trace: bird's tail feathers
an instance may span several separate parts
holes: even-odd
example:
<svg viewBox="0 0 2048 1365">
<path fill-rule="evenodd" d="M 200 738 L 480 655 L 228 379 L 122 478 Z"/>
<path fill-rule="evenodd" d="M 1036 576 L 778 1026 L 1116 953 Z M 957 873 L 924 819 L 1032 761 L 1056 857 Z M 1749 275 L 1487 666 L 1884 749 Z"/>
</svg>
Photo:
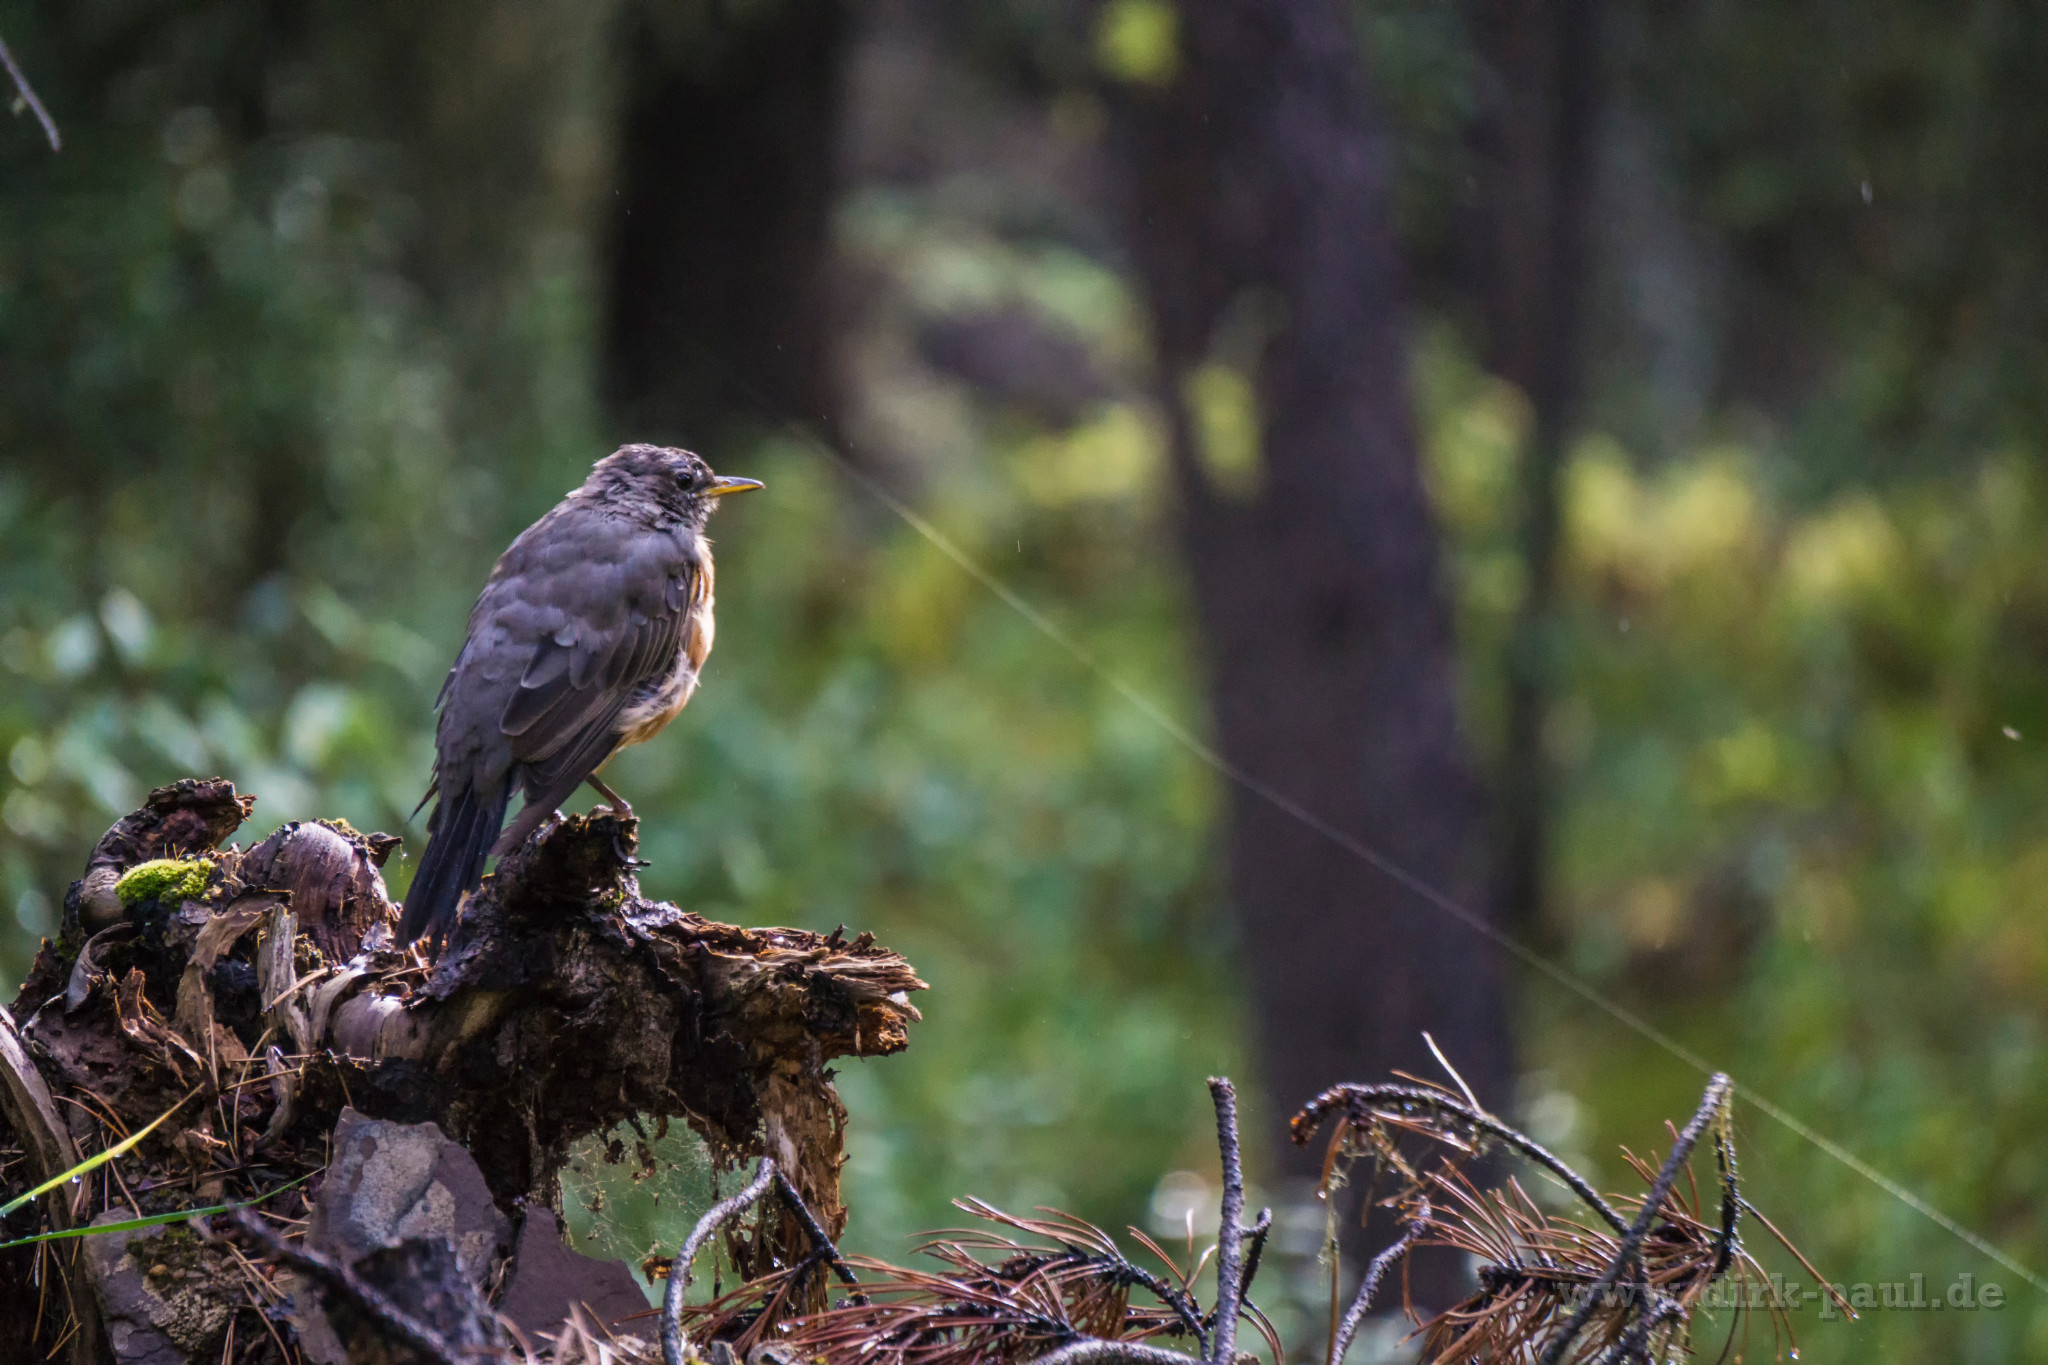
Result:
<svg viewBox="0 0 2048 1365">
<path fill-rule="evenodd" d="M 510 783 L 491 795 L 467 789 L 452 793 L 444 791 L 432 819 L 429 839 L 404 904 L 398 934 L 401 944 L 409 944 L 426 933 L 437 945 L 453 927 L 462 897 L 480 885 L 486 860 L 498 835 L 510 797 Z"/>
</svg>

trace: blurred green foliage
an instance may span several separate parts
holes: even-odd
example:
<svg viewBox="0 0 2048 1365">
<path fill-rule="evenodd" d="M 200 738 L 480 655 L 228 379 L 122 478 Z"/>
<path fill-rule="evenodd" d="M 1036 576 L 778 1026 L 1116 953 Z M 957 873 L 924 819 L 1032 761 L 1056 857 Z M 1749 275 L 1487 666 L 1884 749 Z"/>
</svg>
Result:
<svg viewBox="0 0 2048 1365">
<path fill-rule="evenodd" d="M 1806 509 L 1789 502 L 1757 451 L 1719 444 L 1646 470 L 1609 437 L 1582 441 L 1566 472 L 1567 608 L 1551 642 L 1562 680 L 1545 739 L 1562 781 L 1553 950 L 1574 973 L 2032 1265 L 2048 1258 L 2043 1161 L 2028 1132 L 2048 1106 L 2048 955 L 2041 872 L 2048 858 L 2039 812 L 2048 796 L 2048 556 L 2041 547 L 2048 511 L 2034 464 L 1996 453 L 1949 477 L 1846 492 Z M 2048 1341 L 2048 1303 L 2002 1268 L 1770 1119 L 1747 1109 L 1741 1134 L 1752 1195 L 1833 1279 L 1947 1285 L 1961 1272 L 2006 1285 L 2008 1307 L 1967 1320 L 1881 1310 L 1859 1325 L 1799 1318 L 1803 1359 L 2020 1358 Z M 1519 585 L 1504 510 L 1525 410 L 1518 394 L 1479 373 L 1439 338 L 1421 366 L 1435 488 L 1451 528 L 1469 658 L 1469 710 L 1484 726 L 1498 715 L 1495 657 Z M 1682 1063 L 1539 978 L 1525 980 L 1527 1109 L 1541 1137 L 1612 1181 L 1622 1175 L 1615 1144 L 1657 1148 L 1656 1120 L 1682 1113 L 1701 1080 Z"/>
<path fill-rule="evenodd" d="M 1613 50 L 1629 108 L 1650 118 L 1669 197 L 1719 245 L 1676 256 L 1740 282 L 1690 322 L 1725 362 L 1691 424 L 1666 422 L 1641 366 L 1609 365 L 1568 471 L 1566 574 L 1548 745 L 1562 777 L 1555 913 L 1543 945 L 1578 974 L 2033 1264 L 2048 1264 L 2048 1159 L 2033 1134 L 2048 1111 L 2048 840 L 2048 492 L 2040 475 L 2038 98 L 2022 88 L 2042 36 L 2023 6 L 1952 25 L 1891 4 L 1849 20 L 1809 5 L 1614 10 Z M 377 114 L 376 62 L 312 33 L 253 90 L 217 88 L 255 11 L 214 5 L 172 46 L 137 56 L 99 31 L 0 5 L 0 21 L 66 123 L 67 152 L 51 159 L 22 124 L 0 128 L 0 966 L 18 976 L 94 838 L 155 782 L 222 771 L 262 799 L 250 835 L 316 813 L 400 832 L 425 780 L 433 696 L 490 558 L 614 439 L 593 398 L 589 121 L 603 91 L 544 29 L 471 43 L 474 110 L 449 95 L 436 143 Z M 855 1247 L 895 1255 L 959 1193 L 1165 1227 L 1214 1159 L 1200 1077 L 1245 1066 L 1244 1030 L 1211 835 L 1224 793 L 1187 753 L 790 434 L 710 456 L 770 487 L 719 516 L 722 633 L 703 691 L 679 725 L 617 766 L 644 820 L 645 890 L 720 918 L 875 930 L 933 983 L 907 1055 L 846 1066 Z M 840 210 L 841 249 L 882 290 L 881 321 L 848 342 L 856 400 L 926 516 L 1174 714 L 1198 726 L 1202 710 L 1144 376 L 1144 329 L 1112 253 L 1030 227 L 987 175 L 932 187 L 854 186 Z M 1799 1316 L 1803 1360 L 2011 1359 L 2048 1353 L 2048 1303 L 1917 1214 L 1753 1111 L 1741 1111 L 1750 1190 L 1833 1278 L 1946 1286 L 1962 1271 L 2007 1285 L 2000 1312 L 1878 1312 L 1856 1327 Z M 1419 328 L 1416 390 L 1458 598 L 1472 731 L 1485 751 L 1498 729 L 1501 644 L 1522 584 L 1510 522 L 1526 409 L 1445 322 Z M 1610 1180 L 1695 1103 L 1701 1077 L 1580 1001 L 1523 981 L 1524 1114 L 1539 1137 Z M 1459 212 L 1461 134 L 1485 86 L 1456 10 L 1420 0 L 1374 0 L 1358 13 L 1403 143 L 1401 221 L 1419 259 L 1434 259 Z M 1111 385 L 1069 422 L 1034 416 L 916 362 L 920 325 L 1007 308 L 1078 340 Z M 1096 58 L 1170 70 L 1171 7 L 1109 6 Z M 485 181 L 540 144 L 553 186 L 462 218 L 467 154 Z M 615 1250 L 673 1236 L 689 1170 L 662 1206 L 612 1195 Z M 1218 367 L 1194 396 L 1219 430 L 1242 418 L 1244 376 Z M 479 152 L 528 104 L 540 132 L 495 160 Z"/>
</svg>

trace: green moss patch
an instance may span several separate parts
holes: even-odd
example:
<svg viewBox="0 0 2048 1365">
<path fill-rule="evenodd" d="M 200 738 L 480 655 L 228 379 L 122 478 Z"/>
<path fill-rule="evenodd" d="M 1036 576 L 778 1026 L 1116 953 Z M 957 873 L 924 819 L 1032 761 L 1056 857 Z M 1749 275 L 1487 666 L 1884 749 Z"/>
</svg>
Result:
<svg viewBox="0 0 2048 1365">
<path fill-rule="evenodd" d="M 202 894 L 216 865 L 209 859 L 157 859 L 140 864 L 123 875 L 115 886 L 116 893 L 123 905 L 132 905 L 148 899 L 180 900 L 198 897 Z"/>
</svg>

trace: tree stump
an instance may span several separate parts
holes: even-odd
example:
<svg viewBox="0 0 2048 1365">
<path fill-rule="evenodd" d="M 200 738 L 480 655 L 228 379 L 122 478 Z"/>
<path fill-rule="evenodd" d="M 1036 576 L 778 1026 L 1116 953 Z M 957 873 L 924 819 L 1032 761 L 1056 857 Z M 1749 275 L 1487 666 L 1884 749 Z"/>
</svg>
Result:
<svg viewBox="0 0 2048 1365">
<path fill-rule="evenodd" d="M 341 1118 L 436 1127 L 482 1178 L 466 1198 L 504 1212 L 554 1206 L 571 1144 L 625 1121 L 687 1122 L 725 1169 L 772 1154 L 831 1236 L 846 1223 L 839 1187 L 845 1117 L 826 1071 L 832 1059 L 902 1051 L 921 982 L 907 962 L 871 938 L 724 925 L 639 895 L 635 821 L 606 813 L 552 820 L 485 879 L 436 963 L 393 944 L 396 915 L 380 870 L 399 841 L 330 821 L 292 823 L 248 850 L 226 843 L 255 803 L 218 778 L 163 787 L 103 837 L 68 896 L 61 938 L 45 942 L 11 1011 L 0 1013 L 0 1148 L 21 1153 L 0 1181 L 7 1198 L 169 1115 L 127 1153 L 6 1220 L 0 1238 L 260 1198 L 305 1181 L 261 1207 L 273 1219 L 331 1210 L 340 1192 L 323 1186 Z M 253 1243 L 137 1265 L 192 1230 L 181 1221 L 137 1232 L 55 1242 L 0 1251 L 0 1333 L 78 1362 L 303 1358 L 304 1278 Z M 803 1256 L 808 1235 L 794 1215 L 774 1205 L 731 1247 L 743 1273 Z M 460 1261 L 401 1239 L 362 1259 L 367 1273 Z M 824 1306 L 823 1274 L 790 1311 Z M 486 1289 L 511 1277 L 502 1257 L 479 1280 Z M 365 1336 L 358 1304 L 342 1313 L 348 1332 Z"/>
</svg>

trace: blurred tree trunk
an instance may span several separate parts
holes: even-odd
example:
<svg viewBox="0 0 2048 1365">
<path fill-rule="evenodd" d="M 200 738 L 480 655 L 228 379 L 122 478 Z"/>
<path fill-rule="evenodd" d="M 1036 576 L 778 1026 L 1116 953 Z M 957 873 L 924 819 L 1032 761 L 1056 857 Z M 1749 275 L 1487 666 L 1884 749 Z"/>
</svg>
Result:
<svg viewBox="0 0 2048 1365">
<path fill-rule="evenodd" d="M 626 70 L 617 184 L 610 229 L 610 305 L 604 353 L 606 395 L 622 437 L 710 446 L 744 425 L 798 418 L 832 433 L 835 415 L 827 346 L 833 311 L 828 305 L 826 265 L 843 72 L 849 27 L 841 0 L 777 0 L 751 5 L 674 7 L 644 0 L 627 9 L 623 50 Z"/>
<path fill-rule="evenodd" d="M 1526 577 L 1506 659 L 1506 713 L 1496 808 L 1495 905 L 1509 926 L 1526 931 L 1538 926 L 1546 896 L 1551 784 L 1543 731 L 1554 671 L 1551 644 L 1560 520 L 1559 477 L 1578 395 L 1588 202 L 1592 186 L 1599 79 L 1599 0 L 1479 0 L 1473 15 L 1477 38 L 1491 75 L 1493 97 L 1478 126 L 1481 195 L 1476 256 L 1492 369 L 1520 387 L 1530 400 L 1532 423 L 1522 469 L 1520 551 Z"/>
<path fill-rule="evenodd" d="M 1219 746 L 1232 763 L 1470 905 L 1478 888 L 1480 804 L 1458 716 L 1451 620 L 1439 580 L 1437 527 L 1422 481 L 1407 394 L 1400 273 L 1388 206 L 1390 165 L 1350 32 L 1331 0 L 1216 0 L 1180 9 L 1178 72 L 1169 82 L 1121 87 L 1114 100 L 1117 141 L 1132 196 L 1131 246 L 1150 298 L 1183 513 L 1181 535 L 1205 643 Z M 1268 801 L 1232 790 L 1230 867 L 1272 1104 L 1283 1114 L 1332 1082 L 1401 1067 L 1437 1074 L 1420 1034 L 1430 1029 L 1489 1106 L 1509 1106 L 1511 1065 L 1494 954 L 1485 940 Z M 1257 409 L 1257 469 L 1248 471 L 1201 415 L 1229 392 L 1217 364 L 1248 370 Z M 1442 1305 L 1455 1294 L 1463 1270 L 1447 1256 L 1415 1265 L 1417 1298 Z M 1312 1175 L 1314 1156 L 1295 1152 L 1291 1170 Z"/>
</svg>

